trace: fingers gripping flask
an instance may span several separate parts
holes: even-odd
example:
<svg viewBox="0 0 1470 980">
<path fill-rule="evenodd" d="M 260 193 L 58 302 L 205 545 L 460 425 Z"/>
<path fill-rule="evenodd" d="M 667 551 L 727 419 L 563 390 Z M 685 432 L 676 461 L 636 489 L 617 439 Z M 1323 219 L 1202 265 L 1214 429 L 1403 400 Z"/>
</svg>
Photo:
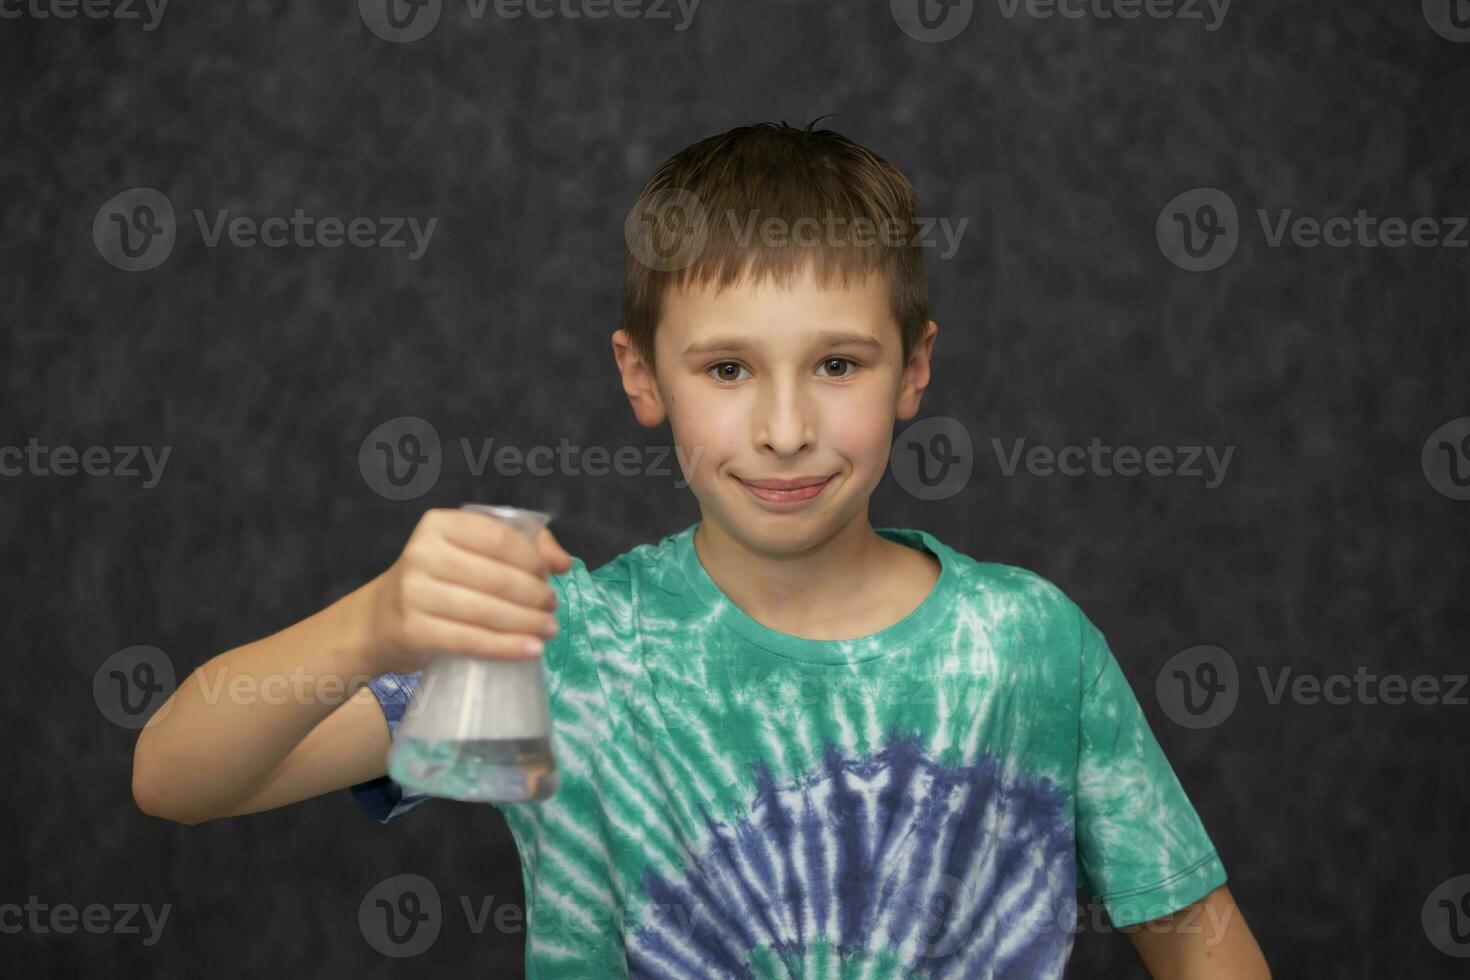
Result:
<svg viewBox="0 0 1470 980">
<path fill-rule="evenodd" d="M 446 652 L 430 657 L 400 724 L 390 754 L 388 774 L 409 792 L 472 802 L 535 802 L 551 797 L 559 784 L 551 740 L 549 701 L 542 658 L 490 660 Z M 514 507 L 466 504 L 462 508 L 479 512 L 507 524 L 534 541 L 552 517 L 548 514 Z"/>
</svg>

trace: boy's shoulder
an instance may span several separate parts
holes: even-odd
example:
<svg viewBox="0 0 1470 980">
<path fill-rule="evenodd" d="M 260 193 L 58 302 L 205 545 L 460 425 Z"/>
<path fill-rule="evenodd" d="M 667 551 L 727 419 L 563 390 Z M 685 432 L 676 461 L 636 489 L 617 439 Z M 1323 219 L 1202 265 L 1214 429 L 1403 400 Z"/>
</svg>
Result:
<svg viewBox="0 0 1470 980">
<path fill-rule="evenodd" d="M 572 566 L 568 571 L 551 577 L 551 583 L 564 601 L 570 598 L 574 612 L 585 614 L 597 607 L 616 610 L 631 605 L 636 594 L 653 589 L 675 595 L 682 594 L 688 586 L 687 555 L 692 554 L 691 538 L 697 525 L 691 525 L 683 530 L 666 535 L 657 541 L 640 543 L 596 567 L 591 567 L 579 556 L 572 555 Z"/>
<path fill-rule="evenodd" d="M 1082 611 L 1065 590 L 1045 576 L 1028 568 L 1003 562 L 979 559 L 946 544 L 927 531 L 910 531 L 912 535 L 937 551 L 942 549 L 941 559 L 949 558 L 955 574 L 955 589 L 958 601 L 982 610 L 987 619 L 1025 622 L 1076 631 L 1080 620 L 1086 620 Z"/>
<path fill-rule="evenodd" d="M 692 547 L 692 536 L 698 525 L 694 524 L 678 532 L 670 533 L 655 541 L 639 543 L 595 568 L 588 566 L 581 557 L 573 556 L 572 570 L 562 575 L 576 581 L 579 586 L 604 588 L 613 590 L 646 584 L 650 574 L 657 584 L 672 586 L 678 585 L 677 579 L 685 573 L 686 548 Z"/>
</svg>

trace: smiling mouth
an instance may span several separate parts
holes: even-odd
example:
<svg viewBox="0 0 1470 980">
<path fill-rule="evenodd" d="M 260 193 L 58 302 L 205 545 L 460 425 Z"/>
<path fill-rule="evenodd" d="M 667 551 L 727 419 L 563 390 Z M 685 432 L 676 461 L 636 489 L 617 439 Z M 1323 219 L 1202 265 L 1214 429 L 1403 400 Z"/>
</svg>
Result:
<svg viewBox="0 0 1470 980">
<path fill-rule="evenodd" d="M 811 477 L 780 480 L 765 480 L 749 481 L 735 477 L 751 494 L 764 502 L 778 504 L 794 504 L 803 503 L 817 497 L 831 481 L 832 476 L 823 477 Z"/>
</svg>

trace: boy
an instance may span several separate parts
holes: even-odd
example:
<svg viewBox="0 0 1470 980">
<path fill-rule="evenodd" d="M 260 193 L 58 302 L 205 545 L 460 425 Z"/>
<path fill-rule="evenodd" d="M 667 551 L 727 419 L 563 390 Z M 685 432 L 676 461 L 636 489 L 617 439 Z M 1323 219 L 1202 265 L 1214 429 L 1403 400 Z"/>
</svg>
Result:
<svg viewBox="0 0 1470 980">
<path fill-rule="evenodd" d="M 390 740 L 430 653 L 448 648 L 483 657 L 543 656 L 561 787 L 544 803 L 500 805 L 518 844 L 529 912 L 528 977 L 1059 977 L 1072 947 L 1078 888 L 1100 897 L 1116 927 L 1149 923 L 1130 937 L 1155 977 L 1266 977 L 1266 963 L 1225 886 L 1224 866 L 1156 741 L 1103 635 L 1055 585 L 1023 569 L 973 560 L 922 531 L 871 526 L 867 502 L 886 470 L 894 420 L 915 417 L 928 382 L 934 337 L 911 186 L 889 163 L 835 133 L 762 123 L 705 140 L 672 157 L 649 179 L 629 222 L 623 325 L 611 338 L 625 393 L 644 427 L 669 422 L 701 522 L 590 571 L 544 531 L 536 545 L 481 514 L 430 510 L 391 569 L 314 617 L 205 665 L 259 678 L 307 664 L 320 676 L 352 677 L 347 704 L 205 705 L 197 684 L 182 685 L 165 720 L 139 739 L 134 792 L 145 811 L 186 823 L 258 811 L 348 786 L 367 813 L 386 823 L 423 803 L 385 776 Z"/>
</svg>

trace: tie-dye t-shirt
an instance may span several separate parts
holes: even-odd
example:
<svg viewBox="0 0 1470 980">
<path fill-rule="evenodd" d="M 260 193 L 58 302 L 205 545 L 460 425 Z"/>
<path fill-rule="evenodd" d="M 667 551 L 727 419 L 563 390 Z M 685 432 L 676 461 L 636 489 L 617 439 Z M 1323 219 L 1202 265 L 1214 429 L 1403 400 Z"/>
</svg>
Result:
<svg viewBox="0 0 1470 980">
<path fill-rule="evenodd" d="M 693 547 L 694 525 L 591 571 L 581 562 L 553 578 L 562 630 L 544 651 L 560 789 L 543 803 L 499 805 L 518 845 L 528 911 L 526 976 L 536 978 L 1029 978 L 1061 976 L 1077 928 L 1078 888 L 1100 901 L 1117 927 L 1180 910 L 1227 881 L 1222 863 L 1101 633 L 1055 585 L 1022 568 L 973 560 L 919 530 L 878 528 L 878 534 L 937 556 L 942 574 L 924 602 L 899 622 L 863 638 L 827 642 L 782 634 L 749 617 L 713 583 Z M 351 788 L 362 808 L 384 823 L 424 802 L 384 777 Z M 387 675 L 373 681 L 392 731 L 408 702 L 418 675 Z"/>
</svg>

